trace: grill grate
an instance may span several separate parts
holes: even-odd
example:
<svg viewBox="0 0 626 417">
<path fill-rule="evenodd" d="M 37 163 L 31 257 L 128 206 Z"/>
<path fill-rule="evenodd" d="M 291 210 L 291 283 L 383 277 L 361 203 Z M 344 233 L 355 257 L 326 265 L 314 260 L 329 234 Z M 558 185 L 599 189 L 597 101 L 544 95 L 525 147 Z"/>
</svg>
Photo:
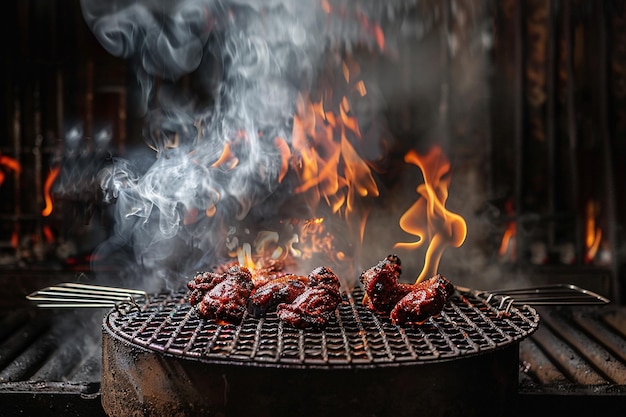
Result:
<svg viewBox="0 0 626 417">
<path fill-rule="evenodd" d="M 401 327 L 393 325 L 389 320 L 372 313 L 361 305 L 362 290 L 358 288 L 345 294 L 334 316 L 323 331 L 306 331 L 285 326 L 273 312 L 260 320 L 246 315 L 240 325 L 220 325 L 213 321 L 199 318 L 185 299 L 184 291 L 157 295 L 139 312 L 123 315 L 114 310 L 105 319 L 104 325 L 115 334 L 129 342 L 151 350 L 212 363 L 224 362 L 263 366 L 323 367 L 393 366 L 398 364 L 439 361 L 474 355 L 499 348 L 524 338 L 537 328 L 539 317 L 535 310 L 528 306 L 514 307 L 505 312 L 497 296 L 488 301 L 470 292 L 459 292 L 454 295 L 440 316 L 428 320 L 424 325 L 417 327 Z"/>
</svg>

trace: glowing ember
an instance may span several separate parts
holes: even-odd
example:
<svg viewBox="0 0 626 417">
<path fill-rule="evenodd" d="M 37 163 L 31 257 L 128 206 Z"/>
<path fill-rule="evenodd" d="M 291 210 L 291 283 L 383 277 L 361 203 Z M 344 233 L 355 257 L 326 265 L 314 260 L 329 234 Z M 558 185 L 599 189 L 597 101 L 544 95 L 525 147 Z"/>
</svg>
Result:
<svg viewBox="0 0 626 417">
<path fill-rule="evenodd" d="M 301 273 L 312 265 L 325 264 L 342 269 L 348 273 L 352 273 L 352 258 L 344 251 L 348 248 L 337 245 L 336 231 L 329 229 L 331 223 L 322 218 L 313 218 L 306 220 L 297 220 L 281 221 L 276 226 L 276 231 L 264 230 L 257 233 L 252 241 L 246 238 L 250 237 L 247 229 L 237 235 L 233 230 L 227 245 L 232 249 L 227 253 L 232 261 L 248 268 L 251 272 L 255 281 L 268 278 L 263 274 L 290 273 Z"/>
<path fill-rule="evenodd" d="M 257 273 L 270 271 L 275 272 L 284 271 L 287 266 L 293 264 L 293 259 L 300 256 L 301 252 L 294 249 L 293 245 L 298 242 L 297 235 L 293 234 L 284 238 L 276 231 L 266 231 L 258 232 L 252 243 L 246 242 L 240 244 L 228 254 L 232 260 L 250 270 L 255 281 L 259 278 Z M 233 240 L 238 243 L 238 237 Z"/>
<path fill-rule="evenodd" d="M 12 233 L 10 243 L 12 248 L 16 249 L 17 247 L 18 249 L 19 241 L 19 227 L 18 223 L 15 223 L 14 229 Z"/>
<path fill-rule="evenodd" d="M 596 227 L 596 223 L 595 219 L 598 211 L 598 206 L 591 200 L 587 202 L 585 214 L 586 221 L 585 242 L 585 262 L 589 263 L 593 261 L 596 255 L 602 239 L 602 232 L 600 228 Z"/>
<path fill-rule="evenodd" d="M 447 210 L 445 206 L 448 196 L 448 190 L 451 178 L 450 174 L 450 165 L 439 147 L 433 147 L 426 155 L 422 156 L 411 150 L 405 156 L 405 162 L 418 166 L 421 170 L 424 178 L 424 183 L 419 185 L 416 190 L 419 197 L 411 207 L 401 216 L 399 224 L 404 231 L 417 237 L 417 241 L 405 243 L 398 243 L 393 247 L 405 249 L 414 249 L 427 244 L 424 266 L 421 273 L 416 279 L 416 283 L 436 274 L 443 253 L 448 246 L 460 247 L 465 240 L 467 229 L 465 220 L 459 215 Z"/>
<path fill-rule="evenodd" d="M 343 253 L 335 248 L 335 237 L 326 229 L 325 218 L 317 218 L 305 222 L 300 234 L 300 240 L 302 243 L 302 252 L 301 257 L 304 259 L 310 259 L 317 254 L 324 254 L 329 260 L 336 260 L 345 257 Z"/>
<path fill-rule="evenodd" d="M 44 238 L 47 243 L 53 243 L 55 239 L 54 238 L 54 234 L 49 226 L 45 225 L 44 225 L 42 230 Z"/>
<path fill-rule="evenodd" d="M 50 216 L 54 208 L 52 198 L 50 191 L 53 184 L 60 172 L 60 167 L 56 167 L 51 170 L 46 179 L 44 186 L 44 194 L 45 208 L 43 209 L 41 214 L 45 217 Z"/>
</svg>

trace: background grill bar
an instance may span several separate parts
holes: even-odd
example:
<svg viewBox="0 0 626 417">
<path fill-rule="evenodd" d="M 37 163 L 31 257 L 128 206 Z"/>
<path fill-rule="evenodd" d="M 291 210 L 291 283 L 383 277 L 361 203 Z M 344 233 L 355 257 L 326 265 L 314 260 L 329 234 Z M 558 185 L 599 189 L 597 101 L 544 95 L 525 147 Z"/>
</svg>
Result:
<svg viewBox="0 0 626 417">
<path fill-rule="evenodd" d="M 574 308 L 538 309 L 542 319 L 542 323 L 534 334 L 520 344 L 520 356 L 523 373 L 521 391 L 529 393 L 563 393 L 565 388 L 568 392 L 585 393 L 626 394 L 626 333 L 608 323 L 615 322 L 619 323 L 619 317 L 624 315 L 623 308 L 613 306 L 606 308 Z"/>
</svg>

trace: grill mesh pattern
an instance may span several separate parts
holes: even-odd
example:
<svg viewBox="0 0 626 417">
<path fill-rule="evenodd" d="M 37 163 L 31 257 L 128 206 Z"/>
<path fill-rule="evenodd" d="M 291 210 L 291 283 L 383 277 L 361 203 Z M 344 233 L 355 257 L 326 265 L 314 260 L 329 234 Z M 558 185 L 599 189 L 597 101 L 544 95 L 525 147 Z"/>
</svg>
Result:
<svg viewBox="0 0 626 417">
<path fill-rule="evenodd" d="M 358 288 L 350 293 L 345 293 L 334 317 L 322 331 L 310 331 L 295 329 L 285 324 L 272 312 L 260 320 L 246 315 L 240 325 L 220 325 L 211 320 L 200 319 L 186 301 L 184 292 L 157 295 L 139 312 L 123 315 L 112 309 L 103 323 L 115 334 L 133 344 L 155 351 L 212 363 L 235 363 L 259 366 L 323 367 L 397 366 L 402 363 L 418 363 L 451 359 L 477 354 L 498 348 L 520 340 L 534 331 L 539 323 L 539 317 L 535 310 L 526 306 L 505 311 L 496 296 L 488 302 L 470 292 L 455 294 L 438 317 L 432 318 L 421 326 L 403 327 L 393 325 L 390 320 L 373 313 L 361 306 L 362 290 Z"/>
</svg>

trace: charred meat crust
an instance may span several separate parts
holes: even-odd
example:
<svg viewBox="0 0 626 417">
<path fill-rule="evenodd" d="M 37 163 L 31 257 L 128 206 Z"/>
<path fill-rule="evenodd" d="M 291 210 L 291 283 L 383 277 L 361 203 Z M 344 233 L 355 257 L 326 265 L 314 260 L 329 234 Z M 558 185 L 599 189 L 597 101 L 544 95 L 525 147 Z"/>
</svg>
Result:
<svg viewBox="0 0 626 417">
<path fill-rule="evenodd" d="M 279 303 L 292 303 L 297 297 L 304 292 L 309 281 L 308 277 L 289 274 L 273 279 L 262 285 L 256 287 L 253 291 L 248 301 L 247 306 L 249 314 L 256 318 L 260 318 L 270 311 L 275 310 Z"/>
<path fill-rule="evenodd" d="M 362 272 L 359 278 L 364 287 L 367 296 L 364 300 L 364 305 L 371 310 L 383 314 L 387 314 L 391 311 L 398 301 L 412 290 L 412 286 L 408 284 L 399 283 L 399 279 L 401 272 L 401 263 L 399 258 L 395 255 L 389 255 L 374 266 Z"/>
<path fill-rule="evenodd" d="M 246 309 L 246 303 L 254 287 L 250 271 L 245 267 L 234 265 L 229 268 L 227 272 L 221 274 L 208 272 L 198 274 L 187 285 L 190 290 L 189 301 L 191 305 L 195 306 L 199 317 L 232 323 L 241 321 Z"/>
<path fill-rule="evenodd" d="M 324 327 L 337 307 L 341 299 L 340 290 L 340 282 L 336 275 L 327 267 L 317 267 L 308 276 L 308 284 L 304 292 L 295 298 L 292 303 L 282 303 L 278 305 L 277 310 L 278 317 L 285 322 L 290 325 L 297 328 L 311 328 L 318 329 Z"/>
<path fill-rule="evenodd" d="M 360 276 L 360 280 L 364 287 L 366 294 L 362 302 L 367 308 L 380 314 L 388 314 L 394 324 L 421 324 L 430 317 L 438 315 L 454 292 L 454 286 L 447 278 L 440 274 L 418 284 L 407 284 L 399 282 L 401 271 L 400 259 L 395 255 L 389 255 L 374 266 L 363 272 Z"/>
<path fill-rule="evenodd" d="M 430 279 L 416 285 L 414 289 L 400 300 L 395 306 L 389 315 L 394 324 L 421 324 L 430 317 L 440 314 L 445 304 L 454 292 L 454 288 L 450 281 L 442 275 L 438 274 Z"/>
<path fill-rule="evenodd" d="M 246 310 L 253 316 L 258 318 L 275 308 L 280 319 L 289 325 L 299 328 L 322 328 L 333 314 L 341 299 L 340 290 L 340 281 L 330 268 L 324 267 L 315 268 L 308 276 L 285 274 L 275 271 L 272 278 L 255 287 L 251 272 L 246 268 L 232 263 L 226 272 L 203 272 L 196 274 L 192 280 L 188 282 L 188 300 L 200 317 L 227 323 L 236 323 L 240 322 Z"/>
</svg>

